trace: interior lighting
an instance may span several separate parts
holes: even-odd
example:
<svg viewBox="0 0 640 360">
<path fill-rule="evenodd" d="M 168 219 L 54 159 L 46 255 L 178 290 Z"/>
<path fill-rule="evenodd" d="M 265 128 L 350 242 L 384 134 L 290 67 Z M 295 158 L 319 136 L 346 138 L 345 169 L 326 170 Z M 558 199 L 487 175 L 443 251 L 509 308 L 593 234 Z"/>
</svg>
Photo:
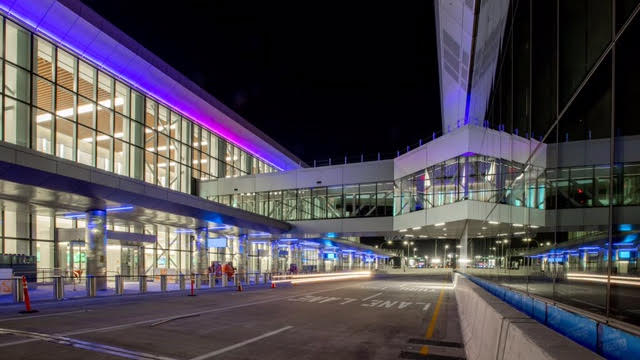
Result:
<svg viewBox="0 0 640 360">
<path fill-rule="evenodd" d="M 490 221 L 487 223 L 494 225 L 500 224 L 498 223 L 500 222 L 495 221 Z"/>
<path fill-rule="evenodd" d="M 434 226 L 439 227 L 439 226 L 443 226 L 447 223 L 437 223 L 435 224 L 434 225 Z"/>
</svg>

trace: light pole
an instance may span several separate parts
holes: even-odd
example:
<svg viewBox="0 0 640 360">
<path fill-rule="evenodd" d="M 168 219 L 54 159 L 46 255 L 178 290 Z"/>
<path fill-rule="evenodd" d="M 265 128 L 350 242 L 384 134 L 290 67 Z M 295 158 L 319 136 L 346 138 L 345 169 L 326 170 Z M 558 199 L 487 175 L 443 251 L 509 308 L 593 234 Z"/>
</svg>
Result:
<svg viewBox="0 0 640 360">
<path fill-rule="evenodd" d="M 403 243 L 403 244 L 407 246 L 407 256 L 404 260 L 403 263 L 404 267 L 403 265 L 404 272 L 406 272 L 406 268 L 408 264 L 409 248 L 409 242 L 405 240 Z M 403 249 L 403 253 L 404 255 L 404 251 Z"/>
<path fill-rule="evenodd" d="M 444 253 L 447 258 L 450 258 L 447 253 L 447 248 L 448 250 L 449 246 L 447 243 L 444 248 L 445 248 L 445 249 Z"/>
</svg>

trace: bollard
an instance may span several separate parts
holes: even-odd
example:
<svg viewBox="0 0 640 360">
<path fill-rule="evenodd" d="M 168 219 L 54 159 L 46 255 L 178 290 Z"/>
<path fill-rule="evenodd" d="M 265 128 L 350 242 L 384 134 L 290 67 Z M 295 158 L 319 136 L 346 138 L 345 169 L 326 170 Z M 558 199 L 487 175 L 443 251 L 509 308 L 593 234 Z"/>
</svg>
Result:
<svg viewBox="0 0 640 360">
<path fill-rule="evenodd" d="M 208 274 L 209 280 L 209 288 L 214 288 L 215 286 L 215 272 L 214 274 L 213 272 Z"/>
<path fill-rule="evenodd" d="M 53 279 L 53 295 L 54 299 L 59 300 L 65 299 L 64 298 L 64 279 L 60 276 L 54 276 Z"/>
<path fill-rule="evenodd" d="M 123 295 L 124 291 L 124 286 L 123 279 L 122 275 L 115 275 L 115 294 L 118 295 Z"/>
<path fill-rule="evenodd" d="M 178 283 L 180 286 L 180 290 L 183 290 L 187 288 L 185 285 L 185 283 L 184 274 L 180 274 L 179 276 L 178 274 Z"/>
<path fill-rule="evenodd" d="M 194 274 L 192 274 L 190 280 L 190 294 L 187 296 L 196 296 L 194 288 L 195 278 Z"/>
<path fill-rule="evenodd" d="M 12 278 L 12 288 L 11 286 L 12 292 L 13 300 L 15 303 L 19 303 L 24 301 L 24 293 L 22 287 L 22 278 L 18 276 L 16 276 Z"/>
<path fill-rule="evenodd" d="M 161 274 L 160 277 L 160 284 L 161 292 L 166 292 L 167 290 L 167 275 L 165 274 Z"/>
<path fill-rule="evenodd" d="M 95 297 L 96 295 L 96 281 L 95 276 L 91 275 L 87 275 L 86 280 L 86 293 L 87 297 Z"/>
<path fill-rule="evenodd" d="M 147 292 L 147 286 L 146 275 L 141 275 L 143 276 L 139 276 L 139 293 L 143 293 Z"/>
<path fill-rule="evenodd" d="M 25 309 L 24 311 L 20 311 L 20 313 L 32 313 L 37 312 L 39 311 L 31 308 L 31 307 L 26 277 L 23 274 L 22 279 L 22 283 L 24 295 Z"/>
<path fill-rule="evenodd" d="M 202 281 L 201 277 L 201 274 L 195 274 L 195 288 L 200 290 Z"/>
<path fill-rule="evenodd" d="M 225 272 L 222 276 L 222 287 L 227 287 L 228 285 L 228 276 Z"/>
</svg>

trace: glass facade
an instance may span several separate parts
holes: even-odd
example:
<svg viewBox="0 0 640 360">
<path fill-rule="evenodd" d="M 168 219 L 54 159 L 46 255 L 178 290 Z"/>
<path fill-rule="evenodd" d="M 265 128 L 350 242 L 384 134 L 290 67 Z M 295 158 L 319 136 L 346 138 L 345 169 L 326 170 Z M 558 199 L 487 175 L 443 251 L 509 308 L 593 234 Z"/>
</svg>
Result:
<svg viewBox="0 0 640 360">
<path fill-rule="evenodd" d="M 60 47 L 32 33 L 11 21 L 2 19 L 2 49 L 0 63 L 2 67 L 2 108 L 2 139 L 10 143 L 31 148 L 38 151 L 182 192 L 191 193 L 192 179 L 206 180 L 214 178 L 273 172 L 274 168 L 167 106 Z"/>
<path fill-rule="evenodd" d="M 539 209 L 558 209 L 604 207 L 609 206 L 609 164 L 543 169 L 529 166 L 525 173 L 523 164 L 486 156 L 472 155 L 453 158 L 392 182 L 384 182 L 309 188 L 213 196 L 210 200 L 284 221 L 361 217 L 395 216 L 466 200 L 471 200 Z M 614 183 L 612 200 L 614 205 L 632 206 L 640 205 L 640 163 L 622 163 L 614 168 Z"/>
<path fill-rule="evenodd" d="M 121 79 L 98 68 L 61 46 L 34 34 L 20 25 L 0 16 L 0 99 L 0 139 L 5 142 L 33 149 L 37 151 L 181 192 L 193 193 L 193 179 L 204 180 L 215 178 L 274 172 L 275 168 L 191 120 L 172 108 L 159 102 Z M 54 234 L 56 228 L 85 228 L 84 219 L 70 219 L 60 215 L 53 209 L 3 201 L 0 225 L 1 252 L 7 254 L 23 254 L 36 256 L 39 282 L 52 275 L 54 267 L 67 275 L 86 268 L 84 243 L 59 243 L 59 257 L 54 256 Z M 109 219 L 108 230 L 157 235 L 158 243 L 134 246 L 110 240 L 107 250 L 108 274 L 153 275 L 169 272 L 190 273 L 192 257 L 191 235 L 169 226 L 144 224 L 124 225 Z M 210 261 L 239 261 L 238 238 L 230 238 L 227 248 L 210 248 Z"/>
<path fill-rule="evenodd" d="M 611 318 L 640 325 L 640 319 L 634 303 L 640 293 L 640 273 L 638 266 L 640 220 L 637 208 L 640 195 L 638 184 L 638 163 L 640 124 L 637 120 L 637 100 L 640 96 L 637 40 L 640 36 L 640 19 L 636 16 L 639 4 L 638 0 L 550 1 L 510 1 L 504 40 L 499 43 L 500 53 L 485 118 L 491 127 L 498 128 L 546 143 L 550 152 L 549 165 L 539 179 L 543 185 L 544 209 L 552 210 L 546 218 L 554 224 L 525 241 L 510 239 L 474 239 L 477 267 L 488 267 L 491 258 L 498 269 L 476 269 L 476 273 L 533 295 L 542 296 Z M 478 28 L 489 26 L 491 18 L 479 16 Z M 475 62 L 482 65 L 481 50 Z M 576 212 L 582 208 L 593 208 L 588 212 Z M 590 164 L 586 166 L 567 165 L 575 163 Z"/>
</svg>

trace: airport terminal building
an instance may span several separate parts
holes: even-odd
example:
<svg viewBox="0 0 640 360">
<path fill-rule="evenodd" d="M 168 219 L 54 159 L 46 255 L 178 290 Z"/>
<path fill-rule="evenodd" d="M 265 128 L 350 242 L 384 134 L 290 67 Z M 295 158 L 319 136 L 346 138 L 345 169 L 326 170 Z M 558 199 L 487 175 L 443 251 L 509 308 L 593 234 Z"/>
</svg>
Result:
<svg viewBox="0 0 640 360">
<path fill-rule="evenodd" d="M 635 41 L 640 35 L 637 1 L 435 1 L 441 104 L 442 130 L 392 159 L 309 166 L 84 5 L 68 0 L 29 2 L 5 0 L 0 1 L 2 82 L 0 162 L 2 254 L 27 254 L 35 259 L 40 282 L 55 274 L 81 273 L 98 276 L 206 273 L 212 262 L 232 262 L 244 273 L 287 272 L 294 263 L 300 271 L 311 272 L 384 269 L 392 252 L 359 243 L 360 236 L 383 236 L 394 244 L 427 239 L 435 243 L 430 262 L 443 264 L 449 256 L 457 267 L 509 283 L 530 294 L 551 298 L 629 323 L 640 323 L 640 316 L 624 305 L 640 284 L 638 264 L 640 217 L 640 127 L 634 106 L 639 96 Z M 585 304 L 574 301 L 581 285 L 589 286 Z"/>
</svg>

